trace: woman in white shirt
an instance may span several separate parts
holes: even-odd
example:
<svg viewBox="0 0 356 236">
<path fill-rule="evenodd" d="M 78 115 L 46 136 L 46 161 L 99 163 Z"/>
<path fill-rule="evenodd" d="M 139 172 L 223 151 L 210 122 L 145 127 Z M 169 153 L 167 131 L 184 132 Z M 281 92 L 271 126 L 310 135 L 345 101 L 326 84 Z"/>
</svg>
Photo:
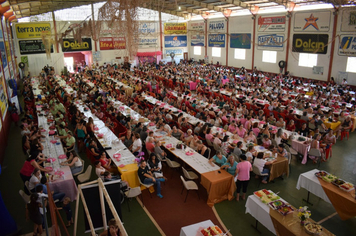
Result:
<svg viewBox="0 0 356 236">
<path fill-rule="evenodd" d="M 142 151 L 142 142 L 140 138 L 140 135 L 137 133 L 135 133 L 134 136 L 134 141 L 132 145 L 132 150 L 131 150 L 134 155 L 137 156 L 139 153 L 140 152 Z"/>
<path fill-rule="evenodd" d="M 35 189 L 36 185 L 40 183 L 42 177 L 40 169 L 35 168 L 29 181 L 29 189 L 31 192 L 35 192 Z"/>
<path fill-rule="evenodd" d="M 73 175 L 74 174 L 81 172 L 79 171 L 82 171 L 83 166 L 82 162 L 79 157 L 78 157 L 74 151 L 67 153 L 67 161 L 61 163 L 61 165 L 69 166 Z"/>
<path fill-rule="evenodd" d="M 264 154 L 263 152 L 259 152 L 257 156 L 254 161 L 253 166 L 254 166 L 258 168 L 260 173 L 263 174 L 268 174 L 267 176 L 263 176 L 262 179 L 262 183 L 267 184 L 267 179 L 269 178 L 269 174 L 270 170 L 264 167 L 271 164 L 276 160 L 267 162 L 268 161 L 264 160 Z"/>
</svg>

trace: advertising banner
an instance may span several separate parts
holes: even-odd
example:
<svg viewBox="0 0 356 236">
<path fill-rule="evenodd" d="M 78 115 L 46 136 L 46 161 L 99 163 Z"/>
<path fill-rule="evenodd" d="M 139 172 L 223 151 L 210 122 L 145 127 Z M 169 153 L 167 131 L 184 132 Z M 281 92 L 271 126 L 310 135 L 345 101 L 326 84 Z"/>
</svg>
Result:
<svg viewBox="0 0 356 236">
<path fill-rule="evenodd" d="M 194 31 L 204 31 L 205 26 L 204 22 L 191 22 L 190 25 L 190 29 Z"/>
<path fill-rule="evenodd" d="M 138 30 L 139 34 L 153 34 L 158 32 L 158 23 L 156 22 L 141 22 L 140 21 Z"/>
<path fill-rule="evenodd" d="M 343 56 L 356 56 L 356 34 L 352 35 L 341 35 L 341 40 L 338 51 L 338 55 Z"/>
<path fill-rule="evenodd" d="M 279 16 L 265 17 L 259 16 L 258 21 L 258 30 L 259 32 L 270 31 L 285 31 L 286 20 L 286 16 Z"/>
<path fill-rule="evenodd" d="M 17 38 L 21 39 L 36 38 L 41 38 L 42 32 L 46 32 L 46 30 L 49 34 L 51 32 L 51 28 L 50 23 L 19 23 L 15 25 L 16 35 L 17 33 Z"/>
<path fill-rule="evenodd" d="M 91 51 L 92 49 L 91 38 L 83 38 L 81 43 L 78 43 L 76 40 L 72 39 L 63 39 L 62 50 L 63 52 L 80 51 Z"/>
<path fill-rule="evenodd" d="M 345 31 L 354 32 L 356 31 L 356 11 L 354 10 L 347 10 L 343 9 L 342 13 L 341 26 L 341 31 Z"/>
<path fill-rule="evenodd" d="M 139 38 L 138 47 L 141 48 L 145 48 L 158 47 L 158 38 L 152 37 L 147 37 L 143 38 Z"/>
<path fill-rule="evenodd" d="M 165 36 L 165 47 L 187 47 L 187 36 Z"/>
<path fill-rule="evenodd" d="M 0 76 L 0 108 L 3 119 L 5 119 L 6 114 L 7 112 L 8 104 L 7 100 L 8 102 L 7 96 L 5 90 L 5 85 L 6 83 L 3 77 L 4 76 Z"/>
<path fill-rule="evenodd" d="M 44 43 L 43 45 L 42 40 L 20 40 L 19 43 L 20 54 L 24 55 L 31 54 L 41 54 L 46 53 Z M 51 53 L 53 53 L 53 45 L 51 48 Z"/>
<path fill-rule="evenodd" d="M 225 34 L 209 34 L 208 37 L 208 46 L 211 47 L 225 47 Z"/>
<path fill-rule="evenodd" d="M 257 48 L 261 50 L 271 49 L 276 50 L 283 50 L 284 44 L 284 34 L 267 34 L 262 35 L 258 35 L 258 43 Z"/>
<path fill-rule="evenodd" d="M 306 13 L 298 12 L 294 14 L 294 31 L 313 32 L 319 32 L 317 31 L 327 32 L 330 30 L 330 26 L 331 12 L 327 11 L 323 11 L 319 12 L 317 11 L 313 13 Z"/>
<path fill-rule="evenodd" d="M 125 49 L 126 47 L 126 41 L 125 37 L 103 37 L 99 39 L 100 50 L 106 50 L 121 49 Z"/>
<path fill-rule="evenodd" d="M 196 35 L 191 35 L 191 46 L 204 46 L 205 44 L 205 36 L 203 35 L 198 35 L 194 34 Z"/>
<path fill-rule="evenodd" d="M 5 45 L 3 41 L 0 41 L 0 49 L 2 61 L 3 66 L 4 70 L 6 68 L 8 64 L 7 61 Z"/>
<path fill-rule="evenodd" d="M 225 32 L 226 30 L 226 24 L 225 20 L 211 20 L 210 22 L 209 20 L 208 27 L 208 32 Z"/>
<path fill-rule="evenodd" d="M 308 53 L 326 54 L 327 52 L 328 36 L 328 34 L 294 34 L 293 37 L 293 45 L 292 50 L 293 52 Z"/>
<path fill-rule="evenodd" d="M 187 23 L 164 23 L 164 34 L 186 34 L 187 32 Z"/>
<path fill-rule="evenodd" d="M 251 34 L 230 34 L 230 48 L 235 48 L 250 49 L 251 47 Z"/>
<path fill-rule="evenodd" d="M 166 50 L 165 56 L 168 57 L 170 57 L 170 54 L 173 52 L 175 55 L 175 57 L 183 57 L 183 50 L 181 49 L 168 49 L 170 50 Z"/>
</svg>

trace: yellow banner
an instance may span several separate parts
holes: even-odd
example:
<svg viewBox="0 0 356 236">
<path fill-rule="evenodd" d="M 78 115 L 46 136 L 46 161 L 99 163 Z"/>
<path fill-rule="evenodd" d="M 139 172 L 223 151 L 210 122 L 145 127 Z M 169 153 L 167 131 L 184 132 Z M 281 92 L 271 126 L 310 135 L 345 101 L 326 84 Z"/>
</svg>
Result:
<svg viewBox="0 0 356 236">
<path fill-rule="evenodd" d="M 187 24 L 185 23 L 164 23 L 164 34 L 187 34 Z"/>
<path fill-rule="evenodd" d="M 16 24 L 15 28 L 16 30 L 17 38 L 21 39 L 32 38 L 41 38 L 41 36 L 42 32 L 46 32 L 50 33 L 51 32 L 51 28 L 50 23 L 18 23 L 20 24 Z"/>
</svg>

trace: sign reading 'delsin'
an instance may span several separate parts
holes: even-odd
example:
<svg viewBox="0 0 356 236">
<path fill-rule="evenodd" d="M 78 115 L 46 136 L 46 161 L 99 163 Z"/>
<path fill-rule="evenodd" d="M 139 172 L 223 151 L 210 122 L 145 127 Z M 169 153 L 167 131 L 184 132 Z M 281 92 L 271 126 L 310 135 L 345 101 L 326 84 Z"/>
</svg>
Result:
<svg viewBox="0 0 356 236">
<path fill-rule="evenodd" d="M 24 55 L 31 54 L 41 54 L 46 53 L 44 43 L 43 45 L 42 40 L 20 40 L 19 43 L 20 54 Z M 51 53 L 53 53 L 53 46 L 51 46 Z"/>
<path fill-rule="evenodd" d="M 18 23 L 20 24 L 16 24 L 15 28 L 16 30 L 17 38 L 21 39 L 32 38 L 41 38 L 42 32 L 46 32 L 50 33 L 51 32 L 51 28 L 50 23 Z"/>
<path fill-rule="evenodd" d="M 81 43 L 78 43 L 76 40 L 72 39 L 63 39 L 62 50 L 63 52 L 80 51 L 92 51 L 91 38 L 83 38 Z"/>
<path fill-rule="evenodd" d="M 328 35 L 329 34 L 294 34 L 293 37 L 293 45 L 292 52 L 310 53 L 325 54 L 327 53 Z"/>
</svg>

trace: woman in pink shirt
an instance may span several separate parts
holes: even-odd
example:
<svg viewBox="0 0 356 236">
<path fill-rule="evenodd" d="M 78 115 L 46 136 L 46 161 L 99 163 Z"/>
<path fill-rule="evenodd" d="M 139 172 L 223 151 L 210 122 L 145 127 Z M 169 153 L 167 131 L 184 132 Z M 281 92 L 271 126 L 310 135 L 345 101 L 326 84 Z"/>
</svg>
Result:
<svg viewBox="0 0 356 236">
<path fill-rule="evenodd" d="M 241 189 L 241 187 L 243 188 L 243 192 L 242 199 L 245 200 L 247 189 L 248 184 L 250 179 L 250 171 L 252 171 L 252 166 L 250 162 L 246 160 L 246 155 L 243 154 L 239 156 L 241 161 L 237 166 L 236 171 L 238 175 L 237 178 L 237 183 L 236 181 L 237 189 L 236 200 L 239 201 L 239 197 Z"/>
<path fill-rule="evenodd" d="M 228 131 L 234 134 L 236 133 L 237 127 L 235 121 L 233 120 L 231 124 L 229 126 Z"/>
<path fill-rule="evenodd" d="M 206 140 L 210 140 L 212 143 L 214 139 L 214 137 L 212 133 L 212 129 L 209 127 L 208 127 L 205 137 Z"/>
<path fill-rule="evenodd" d="M 246 129 L 243 128 L 243 124 L 240 124 L 238 127 L 237 131 L 236 131 L 238 135 L 242 138 L 244 138 L 244 137 L 246 133 Z"/>
</svg>

